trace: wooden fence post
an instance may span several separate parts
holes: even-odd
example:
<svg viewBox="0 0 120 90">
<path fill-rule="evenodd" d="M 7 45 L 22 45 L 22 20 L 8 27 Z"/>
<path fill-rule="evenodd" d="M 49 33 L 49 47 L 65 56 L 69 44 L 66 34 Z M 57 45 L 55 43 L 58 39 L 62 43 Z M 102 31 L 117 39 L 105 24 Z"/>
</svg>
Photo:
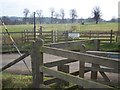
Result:
<svg viewBox="0 0 120 90">
<path fill-rule="evenodd" d="M 65 34 L 65 41 L 68 42 L 68 31 L 66 31 Z"/>
<path fill-rule="evenodd" d="M 24 32 L 22 32 L 21 35 L 21 40 L 23 41 L 21 41 L 23 45 L 24 41 Z"/>
<path fill-rule="evenodd" d="M 100 47 L 100 40 L 96 39 L 94 41 L 95 46 L 95 50 L 98 51 L 99 51 Z M 91 78 L 92 80 L 96 80 L 97 79 L 97 75 L 99 73 L 96 71 L 91 71 Z M 92 63 L 92 67 L 94 68 L 98 68 L 99 65 Z"/>
<path fill-rule="evenodd" d="M 90 31 L 89 35 L 90 33 L 89 38 L 90 40 L 91 38 L 91 31 Z"/>
<path fill-rule="evenodd" d="M 24 43 L 26 43 L 26 38 L 25 29 L 23 33 Z"/>
<path fill-rule="evenodd" d="M 69 73 L 69 65 L 60 65 L 57 67 L 58 71 L 63 71 L 61 72 Z M 68 86 L 69 86 L 69 82 L 63 81 L 65 80 L 61 80 L 57 79 L 59 80 L 58 85 L 63 86 L 63 85 Z"/>
<path fill-rule="evenodd" d="M 54 35 L 54 31 L 52 29 L 51 34 L 51 42 L 54 43 L 55 41 Z"/>
<path fill-rule="evenodd" d="M 112 38 L 113 30 L 111 30 L 110 35 L 110 45 L 112 42 Z"/>
<path fill-rule="evenodd" d="M 79 76 L 83 78 L 84 78 L 85 66 L 85 62 L 81 61 L 79 63 Z M 85 50 L 85 45 L 83 43 L 80 47 L 80 52 L 83 52 L 84 54 Z M 84 59 L 83 57 L 82 59 Z"/>
<path fill-rule="evenodd" d="M 39 88 L 41 83 L 42 85 L 43 83 L 43 73 L 39 71 L 41 70 L 39 70 L 40 66 L 44 65 L 43 64 L 43 54 L 40 50 L 40 46 L 41 48 L 43 44 L 43 40 L 39 38 L 38 39 L 37 37 L 36 42 L 33 43 L 33 45 L 31 53 L 31 59 L 32 69 L 33 83 L 33 88 Z"/>
<path fill-rule="evenodd" d="M 40 26 L 39 35 L 40 38 L 42 38 L 42 26 Z"/>
</svg>

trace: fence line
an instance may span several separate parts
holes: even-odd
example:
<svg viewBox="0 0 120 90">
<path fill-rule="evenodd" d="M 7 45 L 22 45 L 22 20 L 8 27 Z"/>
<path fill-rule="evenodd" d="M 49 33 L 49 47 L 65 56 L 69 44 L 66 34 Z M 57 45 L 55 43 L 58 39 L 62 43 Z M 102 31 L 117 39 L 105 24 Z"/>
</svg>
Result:
<svg viewBox="0 0 120 90">
<path fill-rule="evenodd" d="M 36 38 L 38 37 L 42 38 L 45 42 L 46 43 L 50 43 L 61 42 L 74 40 L 91 39 L 100 39 L 102 41 L 106 41 L 110 43 L 114 42 L 112 41 L 117 41 L 117 32 L 113 32 L 112 30 L 108 31 L 101 31 L 103 32 L 98 31 L 100 32 L 96 31 L 92 32 L 92 31 L 83 32 L 73 31 L 75 32 L 65 31 L 42 31 L 42 27 L 41 26 L 40 30 L 36 31 Z M 32 30 L 25 30 L 22 32 L 10 32 L 17 43 L 26 43 L 33 42 L 34 40 L 34 31 Z M 7 33 L 5 32 L 0 33 L 3 35 L 2 42 L 3 46 L 5 44 L 9 44 L 11 43 L 8 37 L 7 38 Z M 79 33 L 80 35 L 80 37 L 74 38 L 69 37 L 68 33 L 69 34 L 70 33 Z"/>
<path fill-rule="evenodd" d="M 5 70 L 6 69 L 23 59 L 29 55 L 31 55 L 32 74 L 33 82 L 33 88 L 51 88 L 45 85 L 47 85 L 53 83 L 58 83 L 60 86 L 61 82 L 69 86 L 69 82 L 71 82 L 80 86 L 80 87 L 87 88 L 110 88 L 114 89 L 113 88 L 107 85 L 102 84 L 94 81 L 91 81 L 93 80 L 97 80 L 97 76 L 98 70 L 106 82 L 110 82 L 109 78 L 107 76 L 104 72 L 107 72 L 118 73 L 119 68 L 118 63 L 120 63 L 120 61 L 119 61 L 115 59 L 98 56 L 90 54 L 87 54 L 85 50 L 84 43 L 89 41 L 77 41 L 79 42 L 73 41 L 64 43 L 45 45 L 47 46 L 43 46 L 44 41 L 41 39 L 39 38 L 33 43 L 31 52 L 25 54 L 20 57 L 2 68 L 1 71 Z M 46 63 L 43 63 L 43 53 L 46 53 L 66 58 L 68 59 L 63 59 L 63 60 Z M 69 72 L 69 63 L 77 62 L 78 60 L 79 62 L 79 71 L 74 72 L 70 73 Z M 63 48 L 70 47 L 75 44 L 79 46 L 80 46 L 80 53 L 67 50 L 63 50 L 65 49 Z M 99 46 L 100 42 L 99 40 L 89 40 L 94 43 L 95 47 L 94 48 L 95 50 L 99 50 Z M 91 80 L 87 80 L 85 79 L 84 78 L 84 74 L 89 71 L 91 71 Z M 44 73 L 48 75 L 51 75 L 55 77 L 56 78 L 49 79 L 51 80 L 44 81 Z M 91 67 L 87 67 L 86 68 L 85 63 L 91 63 L 92 65 Z M 56 66 L 58 67 L 58 71 L 50 69 L 51 67 L 55 67 Z M 102 68 L 99 66 L 104 66 L 109 68 Z M 76 85 L 72 87 L 78 88 Z M 78 76 L 79 74 L 79 77 L 75 77 Z M 68 65 L 66 65 L 67 63 Z M 64 80 L 66 81 L 63 81 Z"/>
<path fill-rule="evenodd" d="M 90 54 L 80 53 L 67 50 L 60 49 L 56 48 L 47 47 L 43 46 L 42 48 L 41 46 L 41 51 L 45 53 L 54 55 L 63 57 L 75 60 L 79 60 L 81 58 L 80 62 L 81 61 L 85 61 L 86 62 L 92 63 L 95 62 L 93 63 L 98 64 L 108 67 L 118 69 L 118 62 L 120 62 L 115 59 L 108 58 L 104 57 L 97 56 Z M 85 59 L 82 59 L 83 58 Z"/>
<path fill-rule="evenodd" d="M 120 61 L 117 61 L 114 59 L 102 57 L 90 54 L 83 53 L 81 52 L 79 53 L 67 50 L 59 49 L 61 48 L 56 48 L 45 46 L 43 46 L 43 40 L 39 39 L 38 40 L 37 38 L 36 43 L 33 44 L 33 49 L 31 54 L 31 58 L 33 62 L 34 61 L 32 64 L 33 70 L 33 87 L 38 88 L 39 88 L 40 84 L 44 84 L 43 75 L 45 73 L 49 75 L 51 75 L 59 79 L 60 79 L 70 82 L 74 83 L 81 86 L 85 88 L 112 88 L 109 86 L 97 83 L 92 81 L 86 80 L 81 77 L 83 77 L 85 72 L 84 73 L 85 69 L 87 69 L 85 67 L 85 66 L 80 67 L 79 69 L 80 69 L 79 73 L 80 77 L 76 77 L 72 75 L 59 71 L 56 71 L 48 68 L 48 67 L 47 68 L 43 62 L 43 53 L 46 53 L 67 58 L 69 58 L 65 60 L 68 60 L 69 62 L 69 59 L 78 60 L 78 61 L 82 62 L 86 63 L 84 62 L 92 63 L 92 68 L 97 68 L 99 67 L 100 69 L 99 65 L 100 65 L 111 68 L 116 69 L 118 69 L 118 62 Z M 91 79 L 96 80 L 97 78 L 97 72 L 99 72 L 95 70 L 94 69 L 91 73 Z M 106 74 L 102 71 L 99 71 L 100 72 L 100 73 L 106 81 L 110 81 Z M 94 42 L 96 46 L 96 50 L 99 50 L 99 41 L 95 40 Z M 80 73 L 81 70 L 83 70 L 83 74 L 82 72 Z M 51 64 L 47 65 L 49 66 Z M 84 70 L 83 68 L 84 68 L 85 68 Z M 64 64 L 63 65 L 64 67 Z"/>
</svg>

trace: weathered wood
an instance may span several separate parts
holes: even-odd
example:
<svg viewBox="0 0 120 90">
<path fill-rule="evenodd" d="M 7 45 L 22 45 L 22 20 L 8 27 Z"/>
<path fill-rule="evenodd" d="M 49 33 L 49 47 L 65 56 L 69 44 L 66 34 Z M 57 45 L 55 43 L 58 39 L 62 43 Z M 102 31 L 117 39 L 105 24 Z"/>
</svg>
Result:
<svg viewBox="0 0 120 90">
<path fill-rule="evenodd" d="M 41 46 L 42 48 L 43 43 L 42 39 L 38 39 L 40 38 L 36 39 L 36 42 L 33 43 L 33 45 L 31 53 L 31 57 L 32 69 L 33 83 L 33 88 L 39 88 L 40 84 L 43 84 L 43 73 L 39 71 L 40 66 L 44 65 L 43 64 L 43 54 L 40 50 Z"/>
<path fill-rule="evenodd" d="M 46 89 L 44 90 L 54 90 L 52 88 L 43 84 L 39 84 L 41 85 L 39 86 L 42 90 Z"/>
<path fill-rule="evenodd" d="M 55 43 L 55 34 L 53 30 L 51 32 L 51 42 L 54 43 Z"/>
<path fill-rule="evenodd" d="M 58 82 L 58 78 L 54 78 L 52 79 L 51 79 L 44 81 L 44 84 L 47 85 L 54 83 L 57 83 Z"/>
<path fill-rule="evenodd" d="M 75 52 L 61 49 L 49 47 L 43 46 L 42 48 L 41 46 L 41 51 L 45 53 L 46 53 L 59 56 L 66 58 L 72 59 L 75 60 L 84 61 L 90 63 L 93 63 L 108 67 L 116 69 L 119 69 L 118 63 L 120 63 L 120 61 L 117 61 L 117 59 L 115 59 L 103 57 L 98 56 L 90 54 L 83 53 L 79 52 Z M 83 59 L 84 57 L 84 60 Z"/>
<path fill-rule="evenodd" d="M 113 30 L 111 30 L 110 37 L 110 45 L 112 42 L 112 36 Z"/>
<path fill-rule="evenodd" d="M 107 75 L 103 72 L 99 71 L 102 76 L 103 77 L 105 81 L 110 82 L 110 80 Z"/>
<path fill-rule="evenodd" d="M 100 47 L 100 40 L 96 39 L 94 40 L 95 50 L 98 51 L 99 51 Z M 96 71 L 91 71 L 91 79 L 93 80 L 97 80 L 97 76 L 98 72 Z M 92 63 L 92 67 L 95 68 L 99 67 L 99 65 L 98 64 Z M 97 59 L 96 58 L 96 60 L 97 60 Z"/>
<path fill-rule="evenodd" d="M 93 80 L 97 80 L 97 73 L 98 75 L 97 71 L 91 71 L 91 79 Z M 92 63 L 92 67 L 95 68 L 96 68 L 100 65 Z"/>
<path fill-rule="evenodd" d="M 83 61 L 79 61 L 79 76 L 83 78 L 84 78 L 85 66 L 85 62 Z M 83 44 L 81 45 L 80 46 L 80 52 L 85 53 L 85 45 Z M 82 59 L 84 59 L 83 57 Z"/>
<path fill-rule="evenodd" d="M 115 73 L 119 73 L 118 70 L 114 69 L 104 68 L 97 68 L 89 67 L 85 67 L 85 70 L 96 71 L 106 72 Z"/>
<path fill-rule="evenodd" d="M 54 78 L 44 81 L 44 84 L 47 85 L 54 83 L 57 83 L 58 82 L 58 78 Z M 79 75 L 79 71 L 74 72 L 70 73 L 71 75 L 78 76 Z M 85 70 L 85 73 L 89 72 L 91 70 Z"/>
<path fill-rule="evenodd" d="M 47 46 L 57 48 L 61 48 L 65 49 L 71 47 L 75 46 L 73 47 L 78 46 L 79 46 L 86 43 L 91 42 L 93 42 L 93 40 L 81 40 L 79 41 L 68 41 L 67 43 L 65 42 L 56 43 L 50 44 L 45 44 L 45 46 Z"/>
<path fill-rule="evenodd" d="M 70 60 L 66 59 L 62 59 L 62 60 L 52 62 L 44 63 L 44 66 L 49 67 L 53 67 L 58 66 L 62 64 L 62 65 L 74 62 L 78 61 L 79 60 L 74 60 L 68 59 Z"/>
<path fill-rule="evenodd" d="M 69 65 L 61 65 L 63 64 L 60 65 L 57 67 L 58 71 L 63 71 L 61 72 L 69 73 Z M 59 79 L 58 85 L 63 86 L 63 85 L 68 86 L 69 86 L 69 82 L 67 82 L 63 80 L 61 80 Z"/>
<path fill-rule="evenodd" d="M 65 41 L 68 42 L 68 31 L 66 31 L 65 34 Z"/>
<path fill-rule="evenodd" d="M 78 77 L 72 75 L 62 72 L 53 70 L 46 67 L 45 66 L 41 66 L 40 68 L 40 72 L 41 70 L 42 72 L 53 76 L 66 81 L 77 84 L 78 85 L 83 86 L 85 88 L 94 88 L 92 87 L 97 88 L 111 88 L 112 90 L 112 87 L 98 83 L 91 81 Z"/>
<path fill-rule="evenodd" d="M 25 58 L 30 55 L 28 52 L 24 54 L 18 58 L 9 63 L 0 69 L 0 72 L 5 70 L 10 67 L 14 65 Z"/>
<path fill-rule="evenodd" d="M 98 51 L 86 51 L 87 53 L 96 55 L 105 56 L 109 55 L 110 54 L 116 55 L 120 55 L 120 53 L 114 52 L 110 52 Z"/>
<path fill-rule="evenodd" d="M 79 69 L 79 76 L 83 78 L 84 78 L 85 66 L 85 62 L 81 61 L 80 60 Z"/>
<path fill-rule="evenodd" d="M 43 33 L 42 26 L 40 26 L 39 33 L 39 37 L 42 38 L 43 38 L 42 33 Z"/>
<path fill-rule="evenodd" d="M 80 38 L 75 38 L 74 40 L 88 39 L 89 37 L 89 39 L 92 38 L 96 38 L 96 37 L 100 39 L 102 41 L 106 41 L 110 42 L 115 41 L 116 36 L 115 32 L 111 31 L 113 32 L 109 31 L 108 32 L 104 31 L 106 32 L 74 32 L 76 33 L 80 33 Z M 28 42 L 32 42 L 34 39 L 33 31 L 34 32 L 33 30 L 24 30 L 24 32 L 10 32 L 10 34 L 15 34 L 13 35 L 18 34 L 26 33 L 24 35 L 24 38 L 27 38 L 25 40 Z M 56 33 L 55 36 L 54 38 L 57 42 L 56 38 L 57 39 L 60 39 L 58 41 L 66 41 L 67 39 L 68 38 L 64 36 L 66 36 L 65 31 L 59 31 L 57 35 Z M 41 31 L 40 33 L 40 29 L 39 31 L 36 31 L 36 36 L 40 36 L 38 37 L 42 36 L 40 37 L 42 38 L 47 36 L 44 35 L 49 34 L 52 38 L 54 35 L 51 34 L 51 31 L 50 31 L 45 30 L 47 31 Z M 7 38 L 3 39 L 7 42 L 4 43 L 9 44 L 7 41 L 9 40 Z M 7 33 L 5 32 L 1 32 L 3 33 L 0 33 L 1 34 L 3 35 Z M 43 34 L 41 35 L 37 33 L 39 33 Z M 51 43 L 52 39 L 51 41 L 48 43 Z M 99 34 L 99 36 L 96 35 Z M 40 28 L 42 27 L 41 25 Z M 30 35 L 32 36 L 27 36 Z M 69 32 L 68 30 L 67 32 Z M 18 43 L 20 43 L 19 41 Z"/>
</svg>

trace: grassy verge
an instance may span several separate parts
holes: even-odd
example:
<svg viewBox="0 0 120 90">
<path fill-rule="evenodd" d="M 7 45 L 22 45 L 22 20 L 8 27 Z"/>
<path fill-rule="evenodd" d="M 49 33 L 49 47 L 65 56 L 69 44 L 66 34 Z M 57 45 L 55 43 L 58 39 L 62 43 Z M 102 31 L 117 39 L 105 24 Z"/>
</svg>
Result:
<svg viewBox="0 0 120 90">
<path fill-rule="evenodd" d="M 120 42 L 112 42 L 114 43 L 109 44 L 111 43 L 101 43 L 100 47 L 102 51 L 115 51 L 119 52 L 120 50 Z"/>
<path fill-rule="evenodd" d="M 3 73 L 2 76 L 2 86 L 3 90 L 5 89 L 3 88 L 31 88 L 32 86 L 32 77 L 31 76 L 19 75 L 12 74 L 8 73 Z"/>
<path fill-rule="evenodd" d="M 31 89 L 32 90 L 32 76 L 24 75 L 19 75 L 7 73 L 2 73 L 4 74 L 0 75 L 1 78 L 2 76 L 2 90 L 10 89 L 14 90 L 12 89 L 18 88 L 16 89 L 24 88 L 25 90 L 25 88 L 30 90 Z M 64 88 L 67 88 L 72 86 L 75 84 L 70 83 L 70 85 L 68 86 L 63 86 L 65 85 L 60 86 L 59 84 L 52 83 L 54 84 L 49 85 L 52 89 L 53 90 L 62 90 L 60 89 L 64 90 Z M 114 85 L 116 86 L 112 85 L 113 88 L 114 86 L 114 90 L 120 90 L 120 89 L 119 85 Z M 45 77 L 44 80 L 48 80 L 52 78 L 49 77 Z"/>
</svg>

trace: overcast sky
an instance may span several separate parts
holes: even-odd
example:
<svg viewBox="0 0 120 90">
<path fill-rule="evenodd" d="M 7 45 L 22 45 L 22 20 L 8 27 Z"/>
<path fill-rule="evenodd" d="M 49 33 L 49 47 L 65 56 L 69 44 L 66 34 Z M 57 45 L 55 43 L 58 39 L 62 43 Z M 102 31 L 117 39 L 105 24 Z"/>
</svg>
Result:
<svg viewBox="0 0 120 90">
<path fill-rule="evenodd" d="M 102 14 L 102 18 L 106 20 L 110 20 L 113 17 L 117 18 L 118 16 L 118 3 L 120 0 L 0 0 L 0 16 L 24 16 L 23 11 L 26 7 L 27 8 L 30 10 L 30 14 L 31 13 L 37 10 L 42 9 L 43 11 L 43 15 L 46 17 L 50 16 L 50 12 L 49 8 L 53 7 L 53 9 L 54 7 L 56 12 L 59 12 L 59 9 L 63 8 L 65 11 L 65 17 L 69 18 L 69 13 L 70 9 L 76 9 L 78 17 L 79 18 L 85 18 L 92 17 L 92 11 L 93 7 L 98 6 L 100 7 Z"/>
</svg>

